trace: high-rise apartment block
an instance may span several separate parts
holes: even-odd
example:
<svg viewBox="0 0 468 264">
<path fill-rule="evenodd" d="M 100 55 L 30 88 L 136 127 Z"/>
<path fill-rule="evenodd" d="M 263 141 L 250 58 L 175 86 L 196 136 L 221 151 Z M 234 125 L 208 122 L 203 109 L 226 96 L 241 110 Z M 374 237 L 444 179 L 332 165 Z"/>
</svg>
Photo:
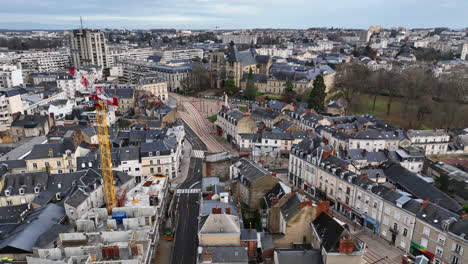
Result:
<svg viewBox="0 0 468 264">
<path fill-rule="evenodd" d="M 70 37 L 70 45 L 71 51 L 72 65 L 77 68 L 88 65 L 96 65 L 104 67 L 109 67 L 109 58 L 108 58 L 106 41 L 104 33 L 100 30 L 90 29 L 78 29 L 73 31 L 73 33 Z"/>
</svg>

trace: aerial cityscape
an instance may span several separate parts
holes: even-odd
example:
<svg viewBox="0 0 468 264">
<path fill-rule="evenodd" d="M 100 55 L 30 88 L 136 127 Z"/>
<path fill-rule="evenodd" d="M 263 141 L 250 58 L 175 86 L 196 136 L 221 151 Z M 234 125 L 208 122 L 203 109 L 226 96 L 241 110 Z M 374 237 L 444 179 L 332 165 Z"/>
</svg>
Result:
<svg viewBox="0 0 468 264">
<path fill-rule="evenodd" d="M 468 26 L 466 18 L 468 2 L 460 0 L 440 1 L 336 1 L 332 3 L 298 0 L 247 0 L 103 1 L 6 0 L 0 11 L 0 259 L 4 264 L 235 264 L 468 264 L 468 186 Z"/>
</svg>

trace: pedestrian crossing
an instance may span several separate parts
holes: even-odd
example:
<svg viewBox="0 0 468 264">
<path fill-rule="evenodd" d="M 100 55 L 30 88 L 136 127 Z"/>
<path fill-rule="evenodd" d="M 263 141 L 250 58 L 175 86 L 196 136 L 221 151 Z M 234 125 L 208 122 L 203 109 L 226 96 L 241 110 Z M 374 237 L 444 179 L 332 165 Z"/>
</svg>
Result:
<svg viewBox="0 0 468 264">
<path fill-rule="evenodd" d="M 193 156 L 196 158 L 202 158 L 202 160 L 205 156 L 205 152 L 201 150 L 193 150 Z"/>
<path fill-rule="evenodd" d="M 176 192 L 176 194 L 185 194 L 196 193 L 200 193 L 201 191 L 201 189 L 177 189 Z"/>
</svg>

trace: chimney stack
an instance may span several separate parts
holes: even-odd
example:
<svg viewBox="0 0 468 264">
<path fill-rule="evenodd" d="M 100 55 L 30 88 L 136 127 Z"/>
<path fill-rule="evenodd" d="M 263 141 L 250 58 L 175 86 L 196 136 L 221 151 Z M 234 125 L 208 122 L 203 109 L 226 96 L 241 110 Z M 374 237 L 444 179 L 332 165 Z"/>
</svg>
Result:
<svg viewBox="0 0 468 264">
<path fill-rule="evenodd" d="M 231 214 L 231 210 L 230 207 L 226 207 L 225 210 L 226 215 L 227 214 Z"/>
<path fill-rule="evenodd" d="M 312 201 L 308 200 L 304 200 L 300 202 L 300 209 L 304 209 L 303 208 L 308 206 L 312 206 Z"/>
<path fill-rule="evenodd" d="M 272 198 L 271 206 L 272 206 L 276 205 L 279 201 L 279 197 L 277 196 L 273 197 Z"/>
<path fill-rule="evenodd" d="M 345 237 L 339 241 L 339 253 L 352 253 L 354 250 L 354 242 L 352 238 L 353 237 Z"/>
<path fill-rule="evenodd" d="M 249 226 L 249 232 L 252 232 L 252 224 L 250 221 Z"/>
<path fill-rule="evenodd" d="M 212 208 L 212 214 L 221 214 L 222 213 L 222 209 L 220 208 Z"/>
<path fill-rule="evenodd" d="M 330 215 L 329 209 L 330 205 L 330 201 L 320 200 L 317 205 L 316 214 L 317 216 L 324 212 L 329 215 Z"/>
<path fill-rule="evenodd" d="M 422 212 L 427 206 L 429 202 L 428 200 L 425 200 L 421 203 L 420 208 L 420 212 Z"/>
</svg>

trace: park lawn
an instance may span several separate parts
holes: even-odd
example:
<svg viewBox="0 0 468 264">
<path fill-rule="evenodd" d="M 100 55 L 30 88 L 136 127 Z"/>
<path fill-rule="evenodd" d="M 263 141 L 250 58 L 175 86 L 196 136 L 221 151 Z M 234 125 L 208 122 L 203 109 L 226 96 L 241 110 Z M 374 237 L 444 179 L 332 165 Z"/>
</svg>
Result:
<svg viewBox="0 0 468 264">
<path fill-rule="evenodd" d="M 388 96 L 377 96 L 375 107 L 375 110 L 372 110 L 373 103 L 374 97 L 373 95 L 362 94 L 357 96 L 357 100 L 359 101 L 359 106 L 355 107 L 351 106 L 348 112 L 355 114 L 360 114 L 360 115 L 368 113 L 373 115 L 391 124 L 394 124 L 403 127 L 414 127 L 419 128 L 430 129 L 429 123 L 427 124 L 426 120 L 421 121 L 417 121 L 417 109 L 415 105 L 410 104 L 406 112 L 404 112 L 404 103 L 402 99 L 397 97 L 393 98 L 390 110 L 390 115 L 387 115 L 387 110 Z"/>
<path fill-rule="evenodd" d="M 241 111 L 243 111 L 247 109 L 245 106 L 238 106 L 238 109 Z"/>
</svg>

